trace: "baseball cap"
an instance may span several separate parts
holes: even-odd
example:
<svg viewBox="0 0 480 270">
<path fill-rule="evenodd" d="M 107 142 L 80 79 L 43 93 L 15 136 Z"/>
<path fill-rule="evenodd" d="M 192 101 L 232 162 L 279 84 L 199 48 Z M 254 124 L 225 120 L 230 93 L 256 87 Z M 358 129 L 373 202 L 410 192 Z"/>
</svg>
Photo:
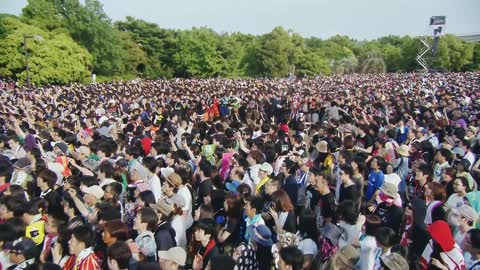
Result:
<svg viewBox="0 0 480 270">
<path fill-rule="evenodd" d="M 269 175 L 273 173 L 273 169 L 271 165 L 269 163 L 265 162 L 260 165 L 259 169 L 267 173 L 267 175 Z"/>
<path fill-rule="evenodd" d="M 479 215 L 471 206 L 467 205 L 464 204 L 456 208 L 451 209 L 450 215 L 448 217 L 449 224 L 455 225 L 459 224 L 459 220 L 463 217 L 464 217 L 469 220 L 474 222 L 479 219 Z"/>
<path fill-rule="evenodd" d="M 87 187 L 83 187 L 82 186 L 81 191 L 86 194 L 90 194 L 94 196 L 95 197 L 100 200 L 104 195 L 104 191 L 103 190 L 100 186 L 96 185 L 92 185 L 94 186 Z"/>
<path fill-rule="evenodd" d="M 23 256 L 27 259 L 33 258 L 35 257 L 36 249 L 36 245 L 34 241 L 29 238 L 23 237 L 20 238 L 13 242 L 9 242 L 5 244 L 5 249 L 9 249 L 11 253 L 20 254 L 25 255 Z"/>
<path fill-rule="evenodd" d="M 67 144 L 66 144 L 63 142 L 59 142 L 55 143 L 54 147 L 58 147 L 65 155 L 68 151 L 68 147 Z"/>
<path fill-rule="evenodd" d="M 267 226 L 261 224 L 257 226 L 251 225 L 247 228 L 248 232 L 248 234 L 251 238 L 253 240 L 257 243 L 263 246 L 266 246 L 271 247 L 273 244 L 272 238 L 272 234 L 270 230 Z"/>
<path fill-rule="evenodd" d="M 86 146 L 81 146 L 75 150 L 78 153 L 80 153 L 88 157 L 89 155 L 90 157 L 91 152 L 89 148 Z"/>
<path fill-rule="evenodd" d="M 231 182 L 228 182 L 225 184 L 228 191 L 229 191 L 235 194 L 237 193 L 237 189 L 238 187 L 241 183 L 240 181 L 236 180 L 235 180 Z"/>
<path fill-rule="evenodd" d="M 469 126 L 468 129 L 469 130 L 473 133 L 476 134 L 478 130 L 475 126 Z"/>
<path fill-rule="evenodd" d="M 158 255 L 159 259 L 162 259 L 171 261 L 176 263 L 181 266 L 185 266 L 186 258 L 186 252 L 183 248 L 179 247 L 173 247 L 166 251 L 158 251 Z"/>
</svg>

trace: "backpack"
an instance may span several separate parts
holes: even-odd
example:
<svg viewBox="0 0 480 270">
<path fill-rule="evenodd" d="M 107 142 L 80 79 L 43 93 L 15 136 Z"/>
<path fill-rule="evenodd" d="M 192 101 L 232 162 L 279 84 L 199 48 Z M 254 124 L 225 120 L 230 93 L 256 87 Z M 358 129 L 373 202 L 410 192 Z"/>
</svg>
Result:
<svg viewBox="0 0 480 270">
<path fill-rule="evenodd" d="M 320 257 L 318 258 L 320 262 L 324 262 L 332 256 L 335 255 L 338 250 L 338 240 L 343 233 L 343 229 L 334 224 L 328 224 L 320 229 L 320 235 L 318 239 L 317 245 L 319 249 L 318 256 Z"/>
<path fill-rule="evenodd" d="M 335 255 L 338 250 L 338 247 L 333 244 L 329 239 L 322 236 L 321 237 L 320 235 L 318 244 L 320 248 L 318 254 L 320 262 L 324 262 L 331 257 Z"/>
</svg>

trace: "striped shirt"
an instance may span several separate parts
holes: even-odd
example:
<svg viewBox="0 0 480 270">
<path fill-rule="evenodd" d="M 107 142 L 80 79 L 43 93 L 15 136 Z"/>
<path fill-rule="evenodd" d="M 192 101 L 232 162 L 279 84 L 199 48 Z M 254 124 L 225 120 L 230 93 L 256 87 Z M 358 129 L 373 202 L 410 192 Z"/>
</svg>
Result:
<svg viewBox="0 0 480 270">
<path fill-rule="evenodd" d="M 75 264 L 74 270 L 99 270 L 101 269 L 98 257 L 94 254 L 92 247 L 91 247 L 81 251 L 79 255 L 77 256 Z"/>
</svg>

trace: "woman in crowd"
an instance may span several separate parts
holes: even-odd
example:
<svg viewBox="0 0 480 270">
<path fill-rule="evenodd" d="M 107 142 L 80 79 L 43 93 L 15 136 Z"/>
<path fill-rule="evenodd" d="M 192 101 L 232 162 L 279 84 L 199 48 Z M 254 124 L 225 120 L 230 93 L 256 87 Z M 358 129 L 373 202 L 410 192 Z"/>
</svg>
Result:
<svg viewBox="0 0 480 270">
<path fill-rule="evenodd" d="M 468 186 L 468 179 L 464 177 L 456 177 L 454 181 L 454 193 L 450 196 L 446 202 L 446 205 L 450 208 L 456 208 L 463 204 L 464 204 L 464 198 L 467 193 L 471 191 L 469 187 Z"/>
<path fill-rule="evenodd" d="M 225 197 L 224 207 L 226 214 L 226 221 L 224 227 L 221 228 L 218 234 L 218 242 L 222 247 L 225 254 L 231 254 L 236 246 L 240 243 L 241 239 L 241 234 L 240 230 L 243 216 L 242 202 L 239 196 L 234 194 L 230 194 Z"/>
<path fill-rule="evenodd" d="M 269 213 L 273 219 L 274 223 L 274 231 L 278 234 L 276 235 L 286 232 L 296 233 L 296 218 L 293 205 L 288 194 L 284 191 L 280 189 L 274 192 L 271 197 L 272 203 Z"/>
</svg>

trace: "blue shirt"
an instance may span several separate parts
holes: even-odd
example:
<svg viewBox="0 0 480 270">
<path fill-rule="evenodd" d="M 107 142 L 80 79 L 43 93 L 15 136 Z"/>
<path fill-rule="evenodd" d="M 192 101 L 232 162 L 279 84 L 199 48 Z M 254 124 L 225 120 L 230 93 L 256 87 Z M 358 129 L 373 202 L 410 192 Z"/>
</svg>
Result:
<svg viewBox="0 0 480 270">
<path fill-rule="evenodd" d="M 384 175 L 382 171 L 374 172 L 376 171 L 372 170 L 369 175 L 368 178 L 368 183 L 366 193 L 365 192 L 365 197 L 367 201 L 371 199 L 377 189 L 378 189 L 383 185 L 384 181 Z"/>
</svg>

